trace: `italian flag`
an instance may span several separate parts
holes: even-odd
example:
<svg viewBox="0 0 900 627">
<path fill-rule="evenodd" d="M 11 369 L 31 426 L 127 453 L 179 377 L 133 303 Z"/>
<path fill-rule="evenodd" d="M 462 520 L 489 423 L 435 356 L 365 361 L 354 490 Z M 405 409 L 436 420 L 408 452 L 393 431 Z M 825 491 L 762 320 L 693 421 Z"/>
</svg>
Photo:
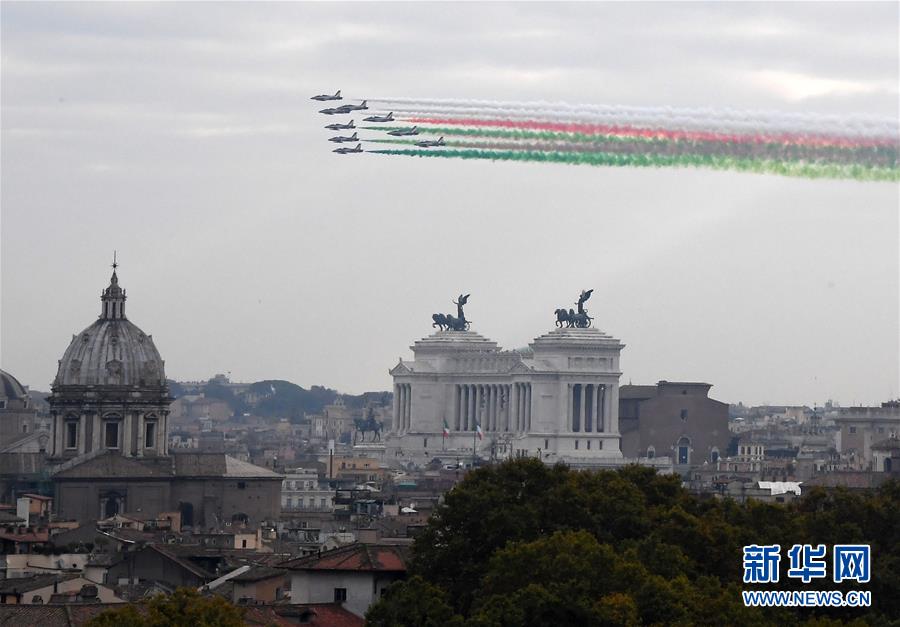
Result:
<svg viewBox="0 0 900 627">
<path fill-rule="evenodd" d="M 484 436 L 483 433 L 480 423 L 476 423 L 476 432 L 479 439 L 483 439 Z"/>
<path fill-rule="evenodd" d="M 450 436 L 450 429 L 446 419 L 444 419 L 443 424 L 443 437 L 445 438 Z"/>
</svg>

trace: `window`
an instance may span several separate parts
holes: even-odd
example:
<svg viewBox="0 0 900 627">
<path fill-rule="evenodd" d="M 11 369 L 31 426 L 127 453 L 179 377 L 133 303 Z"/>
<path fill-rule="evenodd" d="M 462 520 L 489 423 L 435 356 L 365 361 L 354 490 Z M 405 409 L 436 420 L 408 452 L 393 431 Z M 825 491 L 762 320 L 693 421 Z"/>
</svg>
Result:
<svg viewBox="0 0 900 627">
<path fill-rule="evenodd" d="M 156 422 L 146 422 L 145 425 L 145 448 L 151 448 L 155 446 L 156 432 Z"/>
<path fill-rule="evenodd" d="M 242 490 L 246 488 L 246 483 L 242 481 L 237 483 L 237 488 Z"/>
<path fill-rule="evenodd" d="M 855 426 L 851 426 L 849 429 L 849 431 L 851 434 L 855 434 L 857 432 L 857 428 Z"/>
<path fill-rule="evenodd" d="M 428 445 L 428 439 L 426 438 L 424 438 L 423 447 L 427 449 Z M 368 464 L 366 464 L 366 467 L 368 467 Z"/>
<path fill-rule="evenodd" d="M 547 439 L 545 439 L 545 445 L 544 449 L 546 450 L 549 449 L 549 440 Z"/>
<path fill-rule="evenodd" d="M 578 450 L 579 448 L 579 440 L 575 440 L 575 449 Z"/>
<path fill-rule="evenodd" d="M 680 412 L 680 417 L 682 420 L 686 420 L 688 416 L 688 410 L 686 409 L 682 409 Z"/>
<path fill-rule="evenodd" d="M 347 592 L 346 588 L 334 588 L 334 602 L 338 603 L 346 601 L 347 597 Z"/>
<path fill-rule="evenodd" d="M 105 423 L 105 447 L 112 449 L 119 448 L 119 439 L 118 435 L 119 431 L 119 423 L 110 421 Z"/>
<path fill-rule="evenodd" d="M 677 446 L 677 464 L 690 464 L 690 441 L 686 436 L 679 439 Z"/>
<path fill-rule="evenodd" d="M 713 447 L 710 454 L 710 461 L 715 464 L 718 460 L 720 455 L 719 456 L 719 451 L 717 447 Z"/>
<path fill-rule="evenodd" d="M 66 449 L 73 449 L 77 448 L 77 438 L 78 422 L 71 421 L 66 423 Z"/>
<path fill-rule="evenodd" d="M 589 439 L 587 442 L 587 449 L 590 450 L 591 448 L 591 442 Z"/>
<path fill-rule="evenodd" d="M 28 432 L 28 427 L 27 423 L 22 425 L 22 432 L 27 434 Z"/>
<path fill-rule="evenodd" d="M 649 446 L 647 450 L 646 458 L 651 459 L 655 458 L 655 447 L 651 446 Z"/>
<path fill-rule="evenodd" d="M 327 508 L 326 507 L 326 498 L 322 497 L 324 498 L 320 498 L 320 507 L 323 509 Z"/>
<path fill-rule="evenodd" d="M 245 539 L 243 539 L 241 540 L 242 546 L 241 548 L 247 548 L 247 540 Z"/>
</svg>

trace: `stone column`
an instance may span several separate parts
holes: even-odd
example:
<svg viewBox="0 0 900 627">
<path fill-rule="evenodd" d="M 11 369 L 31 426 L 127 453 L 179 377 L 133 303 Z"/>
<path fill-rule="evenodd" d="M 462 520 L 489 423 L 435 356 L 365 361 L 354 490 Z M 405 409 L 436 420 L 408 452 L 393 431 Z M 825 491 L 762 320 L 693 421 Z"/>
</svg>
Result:
<svg viewBox="0 0 900 627">
<path fill-rule="evenodd" d="M 120 451 L 123 456 L 130 456 L 131 452 L 131 439 L 133 420 L 133 413 L 130 417 L 128 412 L 122 411 L 122 422 L 119 436 L 121 437 Z"/>
<path fill-rule="evenodd" d="M 580 386 L 579 422 L 579 431 L 584 431 L 586 424 L 585 420 L 586 416 L 586 384 L 582 383 Z"/>
<path fill-rule="evenodd" d="M 585 400 L 585 405 L 583 431 L 586 433 L 592 432 L 593 428 L 594 398 L 595 386 L 592 384 L 585 384 L 585 392 L 584 396 Z"/>
<path fill-rule="evenodd" d="M 97 450 L 101 449 L 104 443 L 103 436 L 104 438 L 103 429 L 103 422 L 99 412 L 93 415 L 92 446 L 92 450 Z M 79 435 L 81 439 L 86 438 L 87 433 L 85 428 Z"/>
<path fill-rule="evenodd" d="M 459 388 L 455 383 L 451 386 L 453 391 L 451 405 L 451 415 L 452 417 L 448 424 L 453 425 L 454 431 L 459 431 L 459 413 L 460 403 Z"/>
<path fill-rule="evenodd" d="M 512 432 L 511 409 L 511 385 L 505 385 L 503 389 L 503 395 L 504 405 L 503 409 L 504 419 L 504 431 L 508 433 Z"/>
<path fill-rule="evenodd" d="M 531 411 L 532 391 L 532 387 L 530 383 L 525 383 L 525 419 L 526 429 L 531 432 Z"/>
<path fill-rule="evenodd" d="M 169 439 L 169 418 L 167 415 L 163 415 L 156 419 L 156 455 L 165 455 L 167 446 Z"/>
<path fill-rule="evenodd" d="M 518 408 L 519 394 L 518 395 L 519 387 L 519 383 L 514 383 L 510 386 L 511 392 L 510 404 L 512 416 L 512 421 L 515 433 L 520 431 Z"/>
<path fill-rule="evenodd" d="M 399 433 L 400 429 L 400 414 L 399 416 L 400 398 L 399 385 L 394 384 L 393 389 L 393 414 L 392 429 L 395 433 Z"/>
<path fill-rule="evenodd" d="M 491 430 L 495 432 L 499 430 L 499 386 L 495 384 L 490 384 L 490 390 L 491 400 L 490 404 L 491 424 Z"/>
<path fill-rule="evenodd" d="M 64 421 L 62 415 L 55 415 L 53 419 L 54 428 L 53 437 L 53 451 L 54 455 L 61 455 L 63 450 L 62 442 L 64 428 Z"/>
<path fill-rule="evenodd" d="M 406 427 L 407 431 L 411 430 L 411 403 L 412 399 L 411 390 L 411 384 L 406 384 L 406 396 L 405 394 L 406 402 Z"/>
<path fill-rule="evenodd" d="M 78 454 L 80 455 L 86 453 L 86 435 L 87 415 L 82 412 L 79 423 L 78 444 Z"/>
<path fill-rule="evenodd" d="M 617 383 L 610 386 L 610 409 L 608 430 L 613 433 L 619 434 L 618 414 L 619 396 L 619 387 Z"/>
<path fill-rule="evenodd" d="M 146 430 L 145 426 L 146 422 L 145 415 L 142 411 L 138 416 L 136 444 L 137 449 L 136 454 L 139 458 L 143 456 L 145 447 L 145 440 Z"/>
</svg>

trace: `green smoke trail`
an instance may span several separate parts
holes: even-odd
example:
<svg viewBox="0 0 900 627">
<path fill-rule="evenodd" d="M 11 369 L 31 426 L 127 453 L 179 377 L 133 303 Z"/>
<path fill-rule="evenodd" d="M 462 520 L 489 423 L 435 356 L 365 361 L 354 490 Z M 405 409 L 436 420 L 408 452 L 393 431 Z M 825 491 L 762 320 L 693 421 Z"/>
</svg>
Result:
<svg viewBox="0 0 900 627">
<path fill-rule="evenodd" d="M 592 152 L 584 153 L 549 151 L 494 151 L 473 149 L 436 151 L 423 149 L 387 149 L 370 151 L 375 154 L 427 157 L 536 162 L 621 167 L 695 167 L 781 175 L 814 179 L 851 179 L 861 181 L 900 181 L 900 170 L 894 168 L 874 167 L 855 164 L 841 164 L 775 161 L 768 159 L 752 159 L 715 155 L 677 155 L 621 154 Z"/>
</svg>

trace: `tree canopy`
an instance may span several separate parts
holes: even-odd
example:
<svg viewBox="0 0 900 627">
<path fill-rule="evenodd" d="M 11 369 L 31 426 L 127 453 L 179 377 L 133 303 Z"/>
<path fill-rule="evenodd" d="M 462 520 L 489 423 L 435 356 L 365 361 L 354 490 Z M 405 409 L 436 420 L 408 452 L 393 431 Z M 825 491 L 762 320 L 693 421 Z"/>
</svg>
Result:
<svg viewBox="0 0 900 627">
<path fill-rule="evenodd" d="M 485 626 L 541 625 L 740 624 L 828 625 L 896 619 L 900 613 L 900 483 L 890 482 L 874 493 L 813 489 L 790 506 L 695 497 L 682 488 L 679 477 L 659 475 L 652 469 L 633 465 L 617 471 L 575 471 L 561 465 L 549 468 L 536 459 L 522 459 L 473 471 L 447 495 L 414 545 L 410 580 L 391 586 L 388 594 L 371 608 L 367 618 L 370 625 L 457 624 Z M 873 608 L 766 609 L 744 608 L 740 590 L 755 588 L 742 582 L 742 548 L 750 544 L 832 544 L 860 542 L 872 544 L 872 582 L 859 587 L 872 591 Z M 785 576 L 788 560 L 784 557 L 780 583 L 771 589 L 851 589 L 850 584 L 805 584 Z"/>
<path fill-rule="evenodd" d="M 171 595 L 160 595 L 139 606 L 130 604 L 103 612 L 86 623 L 86 627 L 243 627 L 244 623 L 241 609 L 219 596 L 204 597 L 192 589 L 181 588 Z"/>
</svg>

